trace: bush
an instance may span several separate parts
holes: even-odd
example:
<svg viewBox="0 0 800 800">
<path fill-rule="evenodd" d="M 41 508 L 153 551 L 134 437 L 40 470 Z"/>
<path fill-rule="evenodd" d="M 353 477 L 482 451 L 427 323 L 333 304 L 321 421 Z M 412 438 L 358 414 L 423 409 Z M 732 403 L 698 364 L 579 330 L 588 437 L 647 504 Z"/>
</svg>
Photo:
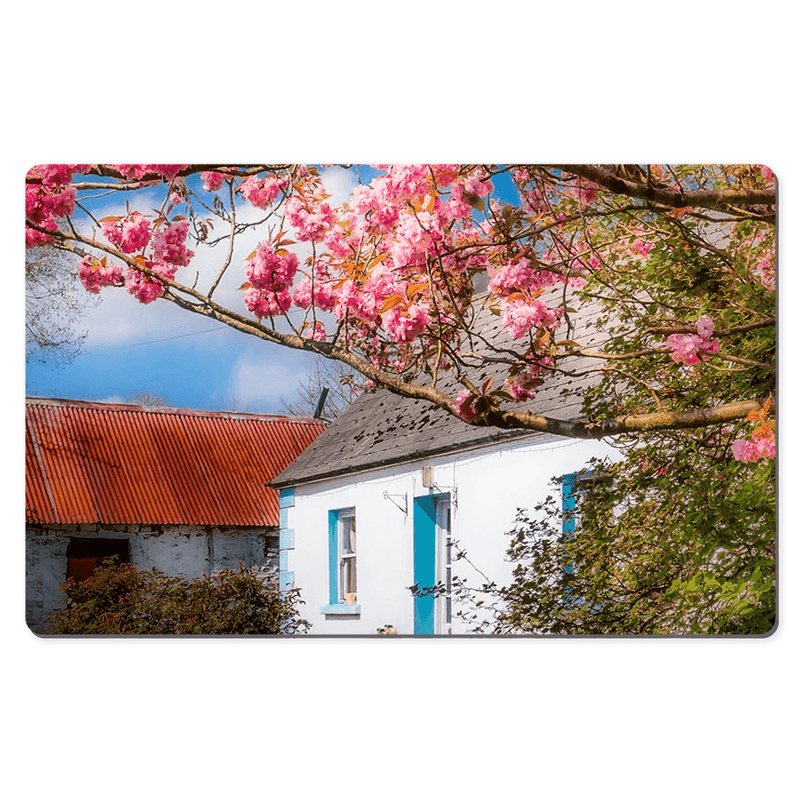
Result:
<svg viewBox="0 0 800 800">
<path fill-rule="evenodd" d="M 119 564 L 114 557 L 106 560 L 88 579 L 78 582 L 71 578 L 63 585 L 66 595 L 66 609 L 50 619 L 48 633 L 61 634 L 149 635 L 269 635 L 303 633 L 309 629 L 309 622 L 298 617 L 299 590 L 280 592 L 274 574 L 267 577 L 252 569 L 227 570 L 214 575 L 189 580 L 169 576 L 157 570 L 141 571 L 129 564 Z"/>
</svg>

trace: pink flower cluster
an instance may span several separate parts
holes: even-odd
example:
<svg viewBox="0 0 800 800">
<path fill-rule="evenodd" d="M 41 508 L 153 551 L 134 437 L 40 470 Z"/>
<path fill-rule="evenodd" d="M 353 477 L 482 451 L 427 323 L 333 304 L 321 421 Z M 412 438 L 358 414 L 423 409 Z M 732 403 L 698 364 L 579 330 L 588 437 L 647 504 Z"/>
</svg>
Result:
<svg viewBox="0 0 800 800">
<path fill-rule="evenodd" d="M 179 220 L 156 231 L 152 238 L 154 259 L 176 266 L 187 266 L 194 256 L 194 251 L 188 249 L 185 244 L 188 233 L 189 222 L 185 220 Z"/>
<path fill-rule="evenodd" d="M 390 340 L 398 344 L 412 342 L 430 324 L 431 320 L 430 308 L 427 303 L 414 303 L 406 308 L 402 303 L 390 309 L 382 315 L 383 326 L 387 336 Z"/>
<path fill-rule="evenodd" d="M 489 284 L 489 291 L 499 297 L 505 297 L 513 292 L 517 292 L 522 290 L 533 291 L 551 286 L 556 282 L 556 274 L 537 268 L 525 257 L 512 260 L 495 272 Z"/>
<path fill-rule="evenodd" d="M 399 218 L 394 230 L 394 236 L 390 248 L 393 264 L 398 267 L 417 266 L 424 264 L 429 255 L 435 253 L 436 243 L 442 240 L 442 216 L 431 212 L 421 211 L 414 215 L 408 214 L 402 214 Z"/>
<path fill-rule="evenodd" d="M 667 345 L 672 351 L 670 355 L 674 362 L 689 365 L 699 364 L 703 357 L 720 352 L 719 340 L 711 339 L 713 332 L 713 322 L 707 317 L 702 317 L 696 324 L 697 334 L 672 334 L 667 339 Z"/>
<path fill-rule="evenodd" d="M 770 184 L 775 182 L 776 178 L 775 174 L 769 167 L 765 165 L 761 165 L 759 169 L 760 169 L 761 174 L 766 183 Z"/>
<path fill-rule="evenodd" d="M 537 390 L 544 380 L 542 376 L 544 366 L 551 366 L 554 364 L 553 359 L 549 357 L 541 358 L 538 363 L 532 363 L 526 370 L 515 376 L 507 380 L 504 385 L 505 390 L 511 395 L 515 402 L 522 402 L 534 398 Z"/>
<path fill-rule="evenodd" d="M 775 290 L 776 277 L 775 270 L 775 251 L 772 249 L 761 256 L 753 269 L 753 273 L 758 277 L 764 287 L 771 291 Z"/>
<path fill-rule="evenodd" d="M 150 257 L 143 261 L 145 266 L 160 276 L 173 280 L 178 267 L 187 265 L 195 254 L 185 246 L 189 224 L 187 220 L 178 220 L 152 233 L 149 220 L 137 210 L 121 218 L 110 218 L 101 222 L 102 231 L 110 243 L 126 254 L 138 253 L 143 254 L 148 245 L 152 246 Z M 163 295 L 165 285 L 156 278 L 147 275 L 136 267 L 130 266 L 125 277 L 126 290 L 144 304 L 149 303 Z M 121 276 L 122 267 L 106 268 L 109 278 L 90 273 L 88 264 L 84 270 L 85 274 L 84 285 L 91 291 L 98 291 L 102 286 L 117 284 Z"/>
<path fill-rule="evenodd" d="M 164 292 L 164 284 L 134 268 L 129 268 L 125 280 L 125 286 L 128 292 L 143 304 L 147 304 L 161 297 Z M 165 278 L 172 280 L 177 270 L 177 266 L 160 262 L 146 261 L 145 266 Z"/>
<path fill-rule="evenodd" d="M 102 232 L 111 244 L 120 249 L 124 253 L 129 254 L 143 250 L 150 242 L 150 221 L 139 212 L 135 211 L 125 217 L 121 218 L 112 218 L 101 221 L 101 228 Z"/>
<path fill-rule="evenodd" d="M 642 228 L 639 228 L 634 231 L 634 235 L 630 242 L 630 251 L 635 255 L 644 258 L 651 252 L 654 246 L 652 242 L 648 241 L 643 238 L 644 232 Z"/>
<path fill-rule="evenodd" d="M 328 202 L 316 202 L 316 198 L 303 198 L 295 194 L 286 201 L 285 208 L 287 219 L 296 230 L 298 239 L 302 241 L 321 242 L 334 223 L 336 217 Z"/>
<path fill-rule="evenodd" d="M 288 311 L 291 306 L 291 296 L 288 289 L 279 292 L 275 292 L 268 290 L 259 290 L 251 287 L 247 292 L 244 298 L 244 304 L 253 314 L 259 318 L 277 316 Z"/>
<path fill-rule="evenodd" d="M 772 436 L 755 436 L 751 439 L 736 439 L 731 446 L 732 453 L 735 459 L 741 462 L 750 463 L 758 461 L 765 458 L 770 459 L 774 459 L 776 450 L 774 431 Z"/>
<path fill-rule="evenodd" d="M 583 179 L 579 179 L 579 184 L 572 188 L 571 193 L 581 204 L 589 205 L 597 200 L 598 194 L 600 187 L 595 183 Z"/>
<path fill-rule="evenodd" d="M 560 309 L 550 309 L 540 299 L 529 302 L 525 300 L 515 300 L 504 304 L 502 311 L 502 323 L 509 331 L 512 337 L 516 339 L 524 337 L 532 328 L 554 328 L 564 312 Z"/>
<path fill-rule="evenodd" d="M 244 302 L 247 308 L 258 317 L 275 316 L 286 312 L 292 305 L 290 290 L 298 268 L 298 259 L 294 253 L 283 251 L 276 252 L 271 243 L 262 242 L 246 263 L 246 273 L 251 286 L 244 298 Z"/>
<path fill-rule="evenodd" d="M 472 173 L 464 181 L 456 181 L 452 183 L 449 200 L 441 205 L 441 213 L 447 219 L 452 220 L 467 219 L 473 212 L 473 203 L 491 192 L 492 186 L 491 181 L 482 179 L 479 175 Z M 449 177 L 449 173 L 440 173 L 439 183 L 444 185 L 444 178 Z"/>
<path fill-rule="evenodd" d="M 288 180 L 285 176 L 279 179 L 271 176 L 263 178 L 254 175 L 246 179 L 239 185 L 238 190 L 251 204 L 260 209 L 264 210 L 275 201 L 282 189 L 285 189 L 288 184 Z"/>
<path fill-rule="evenodd" d="M 51 230 L 58 228 L 55 219 L 72 214 L 77 190 L 70 185 L 73 174 L 88 171 L 90 165 L 41 165 L 31 169 L 27 176 L 25 201 L 26 205 L 26 220 L 39 227 Z M 48 243 L 51 238 L 46 234 L 26 226 L 26 247 L 33 247 Z"/>
<path fill-rule="evenodd" d="M 205 190 L 211 192 L 218 191 L 223 184 L 227 176 L 224 173 L 212 171 L 205 172 L 201 172 L 201 176 Z"/>
<path fill-rule="evenodd" d="M 460 391 L 455 400 L 456 412 L 465 422 L 473 422 L 477 417 L 477 412 L 475 407 L 475 403 L 477 396 L 466 389 Z"/>
<path fill-rule="evenodd" d="M 122 267 L 118 265 L 107 266 L 104 261 L 100 261 L 91 256 L 86 256 L 79 263 L 77 275 L 88 292 L 97 294 L 104 286 L 117 285 L 122 281 Z"/>
<path fill-rule="evenodd" d="M 299 308 L 307 309 L 313 306 L 323 311 L 332 311 L 336 304 L 337 298 L 330 282 L 317 275 L 314 281 L 308 276 L 304 276 L 294 287 L 294 302 Z"/>
</svg>

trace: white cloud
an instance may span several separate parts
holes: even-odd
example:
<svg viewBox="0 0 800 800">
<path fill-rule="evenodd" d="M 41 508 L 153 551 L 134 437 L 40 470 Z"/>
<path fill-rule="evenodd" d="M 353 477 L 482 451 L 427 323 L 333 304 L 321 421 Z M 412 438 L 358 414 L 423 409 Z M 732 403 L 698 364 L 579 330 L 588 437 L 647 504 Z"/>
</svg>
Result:
<svg viewBox="0 0 800 800">
<path fill-rule="evenodd" d="M 233 364 L 230 376 L 228 399 L 243 410 L 263 411 L 267 413 L 282 413 L 282 398 L 290 399 L 297 389 L 299 381 L 306 377 L 312 364 L 312 358 L 307 354 L 286 349 L 264 347 L 261 352 L 247 351 Z"/>
<path fill-rule="evenodd" d="M 331 206 L 337 206 L 349 201 L 353 190 L 357 184 L 356 176 L 352 170 L 346 170 L 341 167 L 333 166 L 322 170 L 321 169 L 320 173 L 324 186 L 331 197 L 328 201 Z"/>
</svg>

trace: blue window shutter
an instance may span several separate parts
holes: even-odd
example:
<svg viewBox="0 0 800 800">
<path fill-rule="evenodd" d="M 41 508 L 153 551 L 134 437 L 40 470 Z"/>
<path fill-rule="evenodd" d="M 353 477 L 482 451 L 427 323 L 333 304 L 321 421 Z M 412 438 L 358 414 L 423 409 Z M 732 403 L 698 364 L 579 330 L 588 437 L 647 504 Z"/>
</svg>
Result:
<svg viewBox="0 0 800 800">
<path fill-rule="evenodd" d="M 339 604 L 338 567 L 338 529 L 339 515 L 337 511 L 329 511 L 329 527 L 328 532 L 329 554 L 329 600 L 331 605 Z"/>
<path fill-rule="evenodd" d="M 294 529 L 281 529 L 279 533 L 279 544 L 280 550 L 289 550 L 294 548 Z"/>
<path fill-rule="evenodd" d="M 280 490 L 279 499 L 279 508 L 286 508 L 293 507 L 295 503 L 294 500 L 294 488 L 287 488 Z"/>
<path fill-rule="evenodd" d="M 294 573 L 289 571 L 288 549 L 293 548 L 294 544 L 294 531 L 288 528 L 288 508 L 294 507 L 294 489 L 282 489 L 279 494 L 280 520 L 279 543 L 279 584 L 282 591 L 294 587 Z"/>
<path fill-rule="evenodd" d="M 281 591 L 286 591 L 294 587 L 294 579 L 295 577 L 294 572 L 288 572 L 284 571 L 279 573 L 279 587 Z"/>
</svg>

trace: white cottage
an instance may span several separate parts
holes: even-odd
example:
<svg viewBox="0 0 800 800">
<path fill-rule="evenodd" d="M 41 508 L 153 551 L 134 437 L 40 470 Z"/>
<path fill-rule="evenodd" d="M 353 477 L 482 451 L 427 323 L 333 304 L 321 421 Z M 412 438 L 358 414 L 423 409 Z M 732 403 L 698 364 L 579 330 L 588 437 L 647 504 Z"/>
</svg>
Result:
<svg viewBox="0 0 800 800">
<path fill-rule="evenodd" d="M 569 439 L 553 435 L 473 427 L 423 401 L 408 400 L 384 390 L 357 399 L 302 455 L 270 484 L 281 491 L 280 561 L 283 583 L 301 589 L 312 634 L 370 635 L 389 626 L 397 634 L 468 634 L 471 627 L 457 617 L 449 592 L 416 596 L 409 587 L 450 586 L 456 575 L 472 585 L 489 580 L 508 584 L 513 566 L 506 561 L 507 533 L 513 528 L 518 508 L 531 508 L 551 492 L 550 478 L 565 476 L 564 502 L 570 504 L 571 477 L 594 457 L 616 459 L 619 453 L 605 441 Z M 525 408 L 563 420 L 578 418 L 589 375 L 552 380 Z M 492 317 L 481 332 L 487 341 L 502 335 Z M 493 371 L 485 362 L 472 378 L 477 386 Z M 577 374 L 587 361 L 575 358 L 569 370 Z M 468 554 L 468 560 L 454 558 L 455 544 Z"/>
</svg>

